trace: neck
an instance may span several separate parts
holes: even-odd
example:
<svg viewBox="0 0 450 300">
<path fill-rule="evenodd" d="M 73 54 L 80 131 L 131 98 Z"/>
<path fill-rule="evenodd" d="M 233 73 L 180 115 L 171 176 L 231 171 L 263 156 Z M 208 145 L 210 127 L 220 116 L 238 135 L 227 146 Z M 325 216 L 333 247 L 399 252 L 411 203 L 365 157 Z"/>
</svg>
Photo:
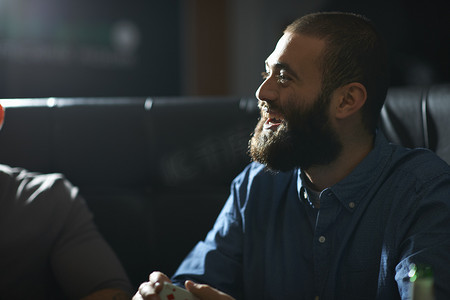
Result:
<svg viewBox="0 0 450 300">
<path fill-rule="evenodd" d="M 360 137 L 354 139 L 342 140 L 342 150 L 338 158 L 328 165 L 323 165 L 313 166 L 304 171 L 312 186 L 315 190 L 320 191 L 337 183 L 342 180 L 351 173 L 356 166 L 364 159 L 373 148 L 373 135 L 367 135 L 362 138 Z"/>
</svg>

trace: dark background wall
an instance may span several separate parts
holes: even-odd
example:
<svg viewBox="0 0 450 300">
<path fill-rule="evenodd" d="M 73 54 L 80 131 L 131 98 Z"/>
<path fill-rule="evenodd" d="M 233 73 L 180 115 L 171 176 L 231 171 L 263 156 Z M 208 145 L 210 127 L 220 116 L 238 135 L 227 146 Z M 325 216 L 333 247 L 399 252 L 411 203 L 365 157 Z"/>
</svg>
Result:
<svg viewBox="0 0 450 300">
<path fill-rule="evenodd" d="M 153 1 L 143 0 L 124 1 L 104 0 L 0 0 L 0 97 L 96 96 L 178 95 L 180 91 L 180 13 L 178 0 Z"/>
<path fill-rule="evenodd" d="M 425 84 L 450 81 L 450 63 L 449 59 L 450 47 L 450 24 L 448 14 L 448 1 L 442 0 L 431 0 L 427 1 L 413 0 L 283 0 L 276 1 L 265 0 L 234 0 L 230 8 L 232 19 L 230 23 L 231 70 L 230 90 L 239 94 L 253 94 L 261 80 L 259 75 L 264 67 L 263 61 L 273 50 L 282 30 L 297 17 L 309 12 L 338 10 L 364 14 L 374 22 L 385 38 L 389 47 L 391 71 L 391 85 Z"/>
<path fill-rule="evenodd" d="M 391 61 L 391 85 L 424 84 L 450 81 L 450 28 L 445 0 L 413 1 L 399 0 L 219 0 L 135 0 L 131 2 L 122 0 L 2 0 L 0 4 L 0 98 L 26 97 L 97 96 L 225 95 L 252 96 L 261 80 L 260 76 L 265 58 L 269 55 L 285 26 L 297 17 L 306 13 L 321 10 L 343 10 L 365 14 L 376 23 L 388 42 Z"/>
</svg>

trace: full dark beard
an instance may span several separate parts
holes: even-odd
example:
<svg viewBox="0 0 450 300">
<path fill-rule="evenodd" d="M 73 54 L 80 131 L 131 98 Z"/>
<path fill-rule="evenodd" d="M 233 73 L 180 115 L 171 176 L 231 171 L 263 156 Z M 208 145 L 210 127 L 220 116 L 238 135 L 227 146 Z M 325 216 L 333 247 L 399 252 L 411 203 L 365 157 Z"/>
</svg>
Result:
<svg viewBox="0 0 450 300">
<path fill-rule="evenodd" d="M 287 171 L 296 168 L 300 168 L 306 170 L 315 165 L 325 165 L 330 163 L 336 159 L 342 148 L 342 146 L 337 135 L 330 124 L 327 112 L 328 102 L 321 96 L 315 101 L 313 106 L 306 111 L 299 111 L 285 115 L 286 122 L 279 126 L 277 131 L 265 130 L 262 128 L 266 119 L 262 117 L 256 127 L 252 138 L 249 143 L 249 153 L 253 161 L 260 162 L 273 171 Z"/>
</svg>

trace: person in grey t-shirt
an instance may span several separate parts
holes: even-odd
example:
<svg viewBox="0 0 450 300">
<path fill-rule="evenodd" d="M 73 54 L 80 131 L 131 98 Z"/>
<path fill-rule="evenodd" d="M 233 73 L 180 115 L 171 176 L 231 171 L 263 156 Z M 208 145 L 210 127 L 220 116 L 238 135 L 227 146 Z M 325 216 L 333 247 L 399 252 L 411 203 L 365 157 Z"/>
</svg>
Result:
<svg viewBox="0 0 450 300">
<path fill-rule="evenodd" d="M 78 194 L 78 190 L 60 174 L 36 174 L 20 168 L 14 168 L 0 164 L 0 299 L 131 299 L 132 287 L 122 266 L 115 254 L 99 233 L 93 222 L 91 213 L 82 197 Z M 0 105 L 0 123 L 3 123 L 3 109 Z"/>
</svg>

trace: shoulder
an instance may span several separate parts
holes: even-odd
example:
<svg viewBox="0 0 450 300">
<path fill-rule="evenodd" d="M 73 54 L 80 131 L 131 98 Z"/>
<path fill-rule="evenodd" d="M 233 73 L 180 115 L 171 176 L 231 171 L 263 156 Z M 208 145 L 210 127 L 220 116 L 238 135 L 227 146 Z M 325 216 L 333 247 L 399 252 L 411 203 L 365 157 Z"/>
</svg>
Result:
<svg viewBox="0 0 450 300">
<path fill-rule="evenodd" d="M 43 196 L 54 198 L 75 198 L 79 190 L 71 184 L 65 177 L 64 175 L 58 173 L 44 174 L 36 172 L 32 172 L 22 168 L 15 168 L 4 165 L 0 165 L 0 187 L 2 191 L 2 196 L 14 196 L 16 202 L 24 202 L 29 203 L 38 200 Z"/>
<path fill-rule="evenodd" d="M 245 186 L 250 187 L 262 185 L 266 188 L 270 188 L 272 186 L 276 186 L 280 183 L 284 182 L 292 177 L 292 171 L 288 172 L 276 172 L 269 170 L 263 165 L 259 163 L 251 162 L 233 181 L 233 186 L 238 186 L 240 187 Z"/>
<path fill-rule="evenodd" d="M 53 186 L 60 184 L 68 184 L 70 185 L 64 175 L 59 173 L 55 173 L 45 174 L 37 172 L 33 172 L 23 168 L 16 167 L 12 167 L 5 165 L 0 165 L 0 184 L 9 183 L 11 184 L 16 183 L 20 185 L 24 188 L 29 188 L 31 189 L 41 187 L 50 188 Z"/>
<path fill-rule="evenodd" d="M 450 180 L 450 166 L 433 152 L 427 149 L 419 148 L 412 149 L 395 146 L 393 154 L 393 166 L 403 175 L 415 179 L 417 184 L 422 185 L 426 185 L 437 180 Z"/>
<path fill-rule="evenodd" d="M 430 207 L 437 217 L 439 215 L 447 218 L 450 214 L 450 175 L 450 168 L 448 164 L 431 151 L 426 149 L 406 149 L 400 147 L 393 152 L 392 163 L 388 171 L 386 188 L 390 188 L 393 198 L 395 194 L 396 202 L 402 206 L 401 210 L 409 214 L 413 211 L 422 214 L 428 212 Z"/>
<path fill-rule="evenodd" d="M 35 218 L 40 215 L 43 220 L 46 218 L 54 218 L 55 223 L 59 218 L 62 223 L 69 215 L 80 212 L 90 218 L 90 213 L 87 208 L 84 199 L 79 195 L 78 188 L 74 186 L 66 179 L 64 175 L 57 173 L 49 174 L 45 174 L 34 172 L 21 168 L 15 168 L 3 165 L 0 165 L 0 195 L 1 205 L 6 213 L 17 218 L 26 218 L 31 215 Z"/>
<path fill-rule="evenodd" d="M 255 200 L 261 206 L 265 199 L 275 194 L 279 194 L 286 189 L 289 183 L 298 171 L 296 170 L 285 172 L 274 172 L 269 170 L 262 164 L 253 162 L 246 167 L 234 180 L 231 186 L 231 194 L 234 199 L 238 201 L 240 207 L 247 207 L 248 202 Z"/>
</svg>

